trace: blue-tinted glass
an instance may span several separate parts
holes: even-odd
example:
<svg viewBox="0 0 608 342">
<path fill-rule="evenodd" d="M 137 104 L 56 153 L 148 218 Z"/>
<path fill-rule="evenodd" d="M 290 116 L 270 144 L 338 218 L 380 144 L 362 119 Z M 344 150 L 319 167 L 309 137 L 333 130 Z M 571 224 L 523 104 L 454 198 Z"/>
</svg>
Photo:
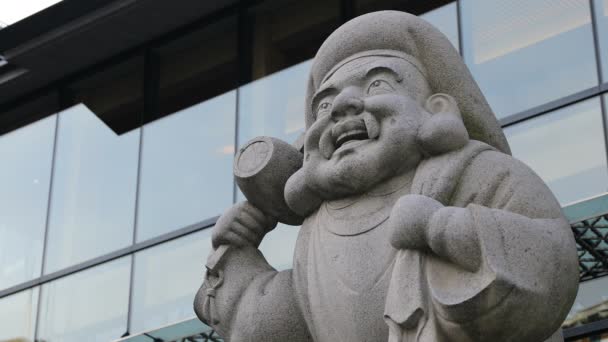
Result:
<svg viewBox="0 0 608 342">
<path fill-rule="evenodd" d="M 7 134 L 0 136 L 0 158 L 2 165 L 0 172 L 0 290 L 39 276 L 41 271 L 44 234 L 47 212 L 47 208 L 56 118 L 52 116 Z"/>
<path fill-rule="evenodd" d="M 598 81 L 591 23 L 589 2 L 578 0 L 516 0 L 512 1 L 492 0 L 462 0 L 461 5 L 464 58 L 499 119 L 507 116 L 583 90 L 596 85 Z"/>
<path fill-rule="evenodd" d="M 131 257 L 125 257 L 51 282 L 42 286 L 40 305 L 39 326 L 37 336 L 37 341 L 62 342 L 106 342 L 120 338 L 127 330 L 127 320 Z"/>
<path fill-rule="evenodd" d="M 512 150 L 514 156 L 524 162 L 543 178 L 554 193 L 562 205 L 566 204 L 608 191 L 608 172 L 606 162 L 606 155 L 599 98 L 594 98 L 508 127 L 504 130 Z"/>
<path fill-rule="evenodd" d="M 602 64 L 602 78 L 603 82 L 608 82 L 608 0 L 594 0 L 595 18 L 597 24 L 598 34 L 598 40 L 601 64 Z"/>
<path fill-rule="evenodd" d="M 571 327 L 593 322 L 602 319 L 608 318 L 608 277 L 603 277 L 592 280 L 583 282 L 579 285 L 577 296 L 568 316 L 564 323 L 564 327 Z"/>
<path fill-rule="evenodd" d="M 270 265 L 279 270 L 289 269 L 293 267 L 293 257 L 297 238 L 300 227 L 290 226 L 283 224 L 278 224 L 276 228 L 265 236 L 259 248 Z"/>
<path fill-rule="evenodd" d="M 130 332 L 138 333 L 179 321 L 194 316 L 193 307 L 193 298 L 203 281 L 205 261 L 211 249 L 211 229 L 206 229 L 143 251 L 136 254 L 135 259 Z"/>
<path fill-rule="evenodd" d="M 128 245 L 132 244 L 139 141 L 139 129 L 118 135 L 108 127 L 84 105 L 78 105 L 60 113 L 58 119 L 57 142 L 51 199 L 45 271 L 47 273 L 90 259 Z"/>
<path fill-rule="evenodd" d="M 203 220 L 218 215 L 232 203 L 233 183 L 232 163 L 234 151 L 235 109 L 235 90 L 149 124 L 143 128 L 142 160 L 137 228 L 137 240 L 141 241 Z"/>
<path fill-rule="evenodd" d="M 239 146 L 251 139 L 261 135 L 272 136 L 293 143 L 304 129 L 304 107 L 307 81 L 312 61 L 309 60 L 248 84 L 239 89 L 239 111 L 238 142 Z"/>
<path fill-rule="evenodd" d="M 0 299 L 0 341 L 5 341 L 26 342 L 34 340 L 34 334 L 37 309 L 39 287 L 26 290 Z"/>
<path fill-rule="evenodd" d="M 459 42 L 457 18 L 457 5 L 456 1 L 421 15 L 421 17 L 433 25 L 446 36 L 457 50 L 459 49 Z"/>
</svg>

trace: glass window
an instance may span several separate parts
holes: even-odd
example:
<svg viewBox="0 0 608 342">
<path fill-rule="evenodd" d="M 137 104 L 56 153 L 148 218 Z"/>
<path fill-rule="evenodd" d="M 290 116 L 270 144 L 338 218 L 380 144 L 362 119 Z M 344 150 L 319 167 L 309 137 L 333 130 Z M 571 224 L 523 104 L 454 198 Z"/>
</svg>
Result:
<svg viewBox="0 0 608 342">
<path fill-rule="evenodd" d="M 282 139 L 289 143 L 293 143 L 304 130 L 304 106 L 308 77 L 312 62 L 309 60 L 253 82 L 239 89 L 239 112 L 238 145 L 242 145 L 256 136 L 265 135 Z"/>
<path fill-rule="evenodd" d="M 598 39 L 600 55 L 600 59 L 602 64 L 602 78 L 603 82 L 608 82 L 608 0 L 594 0 L 595 19 L 597 24 L 598 32 Z"/>
<path fill-rule="evenodd" d="M 120 338 L 127 330 L 127 317 L 129 294 L 130 268 L 131 262 L 130 257 L 125 257 L 51 282 L 42 286 L 41 294 L 38 335 L 36 341 L 45 341 L 78 342 L 82 341 L 103 342 L 111 341 Z"/>
<path fill-rule="evenodd" d="M 43 243 L 46 221 L 52 158 L 56 123 L 56 117 L 52 116 L 4 135 L 0 136 L 0 158 L 2 165 L 0 172 L 0 290 L 38 277 L 41 273 Z"/>
<path fill-rule="evenodd" d="M 193 304 L 194 297 L 203 280 L 205 261 L 211 249 L 211 229 L 206 229 L 137 253 L 135 257 L 133 287 L 134 285 L 131 312 L 131 325 L 129 330 L 133 333 L 138 333 L 179 321 L 194 316 Z"/>
<path fill-rule="evenodd" d="M 34 341 L 34 337 L 35 323 L 37 311 L 39 287 L 26 290 L 0 299 L 0 341 L 10 341 L 21 342 Z"/>
<path fill-rule="evenodd" d="M 132 244 L 139 143 L 139 129 L 118 135 L 84 105 L 80 104 L 60 113 L 58 119 L 57 141 L 51 200 L 45 268 L 45 273 L 49 273 Z"/>
<path fill-rule="evenodd" d="M 562 205 L 566 204 L 602 193 L 608 190 L 608 172 L 606 162 L 606 155 L 599 98 L 596 97 L 553 112 L 508 127 L 504 130 L 512 150 L 513 156 L 523 161 L 542 177 L 554 193 Z"/>
<path fill-rule="evenodd" d="M 137 230 L 137 240 L 140 241 L 196 223 L 219 214 L 231 204 L 233 199 L 233 178 L 232 165 L 234 150 L 234 143 L 236 92 L 232 91 L 144 126 L 143 132 L 142 159 Z"/>
<path fill-rule="evenodd" d="M 579 286 L 577 296 L 570 312 L 566 320 L 563 325 L 566 328 L 573 327 L 604 319 L 608 319 L 608 277 L 604 277 L 582 282 Z"/>
<path fill-rule="evenodd" d="M 313 57 L 322 43 L 340 24 L 340 0 L 321 0 L 299 1 L 290 0 L 288 1 L 268 1 L 252 10 L 251 19 L 253 23 L 252 38 L 253 42 L 252 51 L 252 67 L 251 74 L 253 80 L 257 79 L 309 59 Z"/>
<path fill-rule="evenodd" d="M 462 37 L 465 60 L 490 104 L 499 118 L 505 117 L 597 85 L 598 81 L 590 16 L 589 1 L 569 0 L 508 1 L 494 0 L 460 0 L 462 12 Z"/>
</svg>

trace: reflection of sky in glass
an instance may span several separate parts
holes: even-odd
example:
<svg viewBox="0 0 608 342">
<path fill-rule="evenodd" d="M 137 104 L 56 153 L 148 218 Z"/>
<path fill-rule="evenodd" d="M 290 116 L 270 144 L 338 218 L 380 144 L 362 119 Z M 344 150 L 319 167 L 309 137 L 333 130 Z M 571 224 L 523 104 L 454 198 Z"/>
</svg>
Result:
<svg viewBox="0 0 608 342">
<path fill-rule="evenodd" d="M 421 15 L 421 17 L 433 25 L 446 36 L 457 50 L 459 49 L 459 42 L 457 22 L 457 5 L 456 1 Z"/>
<path fill-rule="evenodd" d="M 562 205 L 566 204 L 608 191 L 608 178 L 599 98 L 595 98 L 528 120 L 522 123 L 505 128 L 505 132 L 514 156 L 527 164 L 545 180 Z"/>
<path fill-rule="evenodd" d="M 193 303 L 194 296 L 202 283 L 204 272 L 204 263 L 211 249 L 211 228 L 182 237 L 159 246 L 137 253 L 135 257 L 133 302 L 132 302 L 130 331 L 134 333 L 145 331 L 182 320 L 194 316 Z"/>
<path fill-rule="evenodd" d="M 568 319 L 575 318 L 575 314 L 586 309 L 588 309 L 599 304 L 604 303 L 606 306 L 605 310 L 608 310 L 608 277 L 604 277 L 584 282 L 579 285 L 578 293 L 572 308 L 568 316 Z"/>
<path fill-rule="evenodd" d="M 58 132 L 49 224 L 47 252 L 45 263 L 45 274 L 132 244 L 139 138 L 139 129 L 118 136 L 84 105 L 77 105 L 59 114 Z"/>
<path fill-rule="evenodd" d="M 21 337 L 25 341 L 34 341 L 34 334 L 39 288 L 35 287 L 0 299 L 0 341 L 19 341 Z"/>
<path fill-rule="evenodd" d="M 508 1 L 468 0 L 462 2 L 463 26 L 463 40 L 465 44 L 465 59 L 479 84 L 498 117 L 504 117 L 582 90 L 597 84 L 597 80 L 589 4 L 587 1 L 573 0 L 544 0 L 534 1 L 520 0 Z"/>
<path fill-rule="evenodd" d="M 57 341 L 66 342 L 103 342 L 112 341 L 121 337 L 126 331 L 130 274 L 130 257 L 125 257 L 51 282 L 43 285 L 41 293 L 39 330 L 37 340 L 53 342 Z"/>
<path fill-rule="evenodd" d="M 203 220 L 218 215 L 232 203 L 233 180 L 232 167 L 234 148 L 234 140 L 236 91 L 233 91 L 188 108 L 147 125 L 143 129 L 143 138 L 139 203 L 137 230 L 137 240 L 141 241 Z"/>
<path fill-rule="evenodd" d="M 594 0 L 595 12 L 595 17 L 597 24 L 599 38 L 598 41 L 600 48 L 600 59 L 602 62 L 602 66 L 603 82 L 608 82 L 608 0 Z"/>
<path fill-rule="evenodd" d="M 253 138 L 260 135 L 271 136 L 293 143 L 304 129 L 304 107 L 308 74 L 313 61 L 309 60 L 296 65 L 239 88 L 239 113 L 238 144 L 241 145 Z"/>
<path fill-rule="evenodd" d="M 46 219 L 49 185 L 56 118 L 52 116 L 7 134 L 0 136 L 0 160 L 2 164 L 0 171 L 0 290 L 34 278 L 40 275 L 41 270 L 43 242 Z"/>
</svg>

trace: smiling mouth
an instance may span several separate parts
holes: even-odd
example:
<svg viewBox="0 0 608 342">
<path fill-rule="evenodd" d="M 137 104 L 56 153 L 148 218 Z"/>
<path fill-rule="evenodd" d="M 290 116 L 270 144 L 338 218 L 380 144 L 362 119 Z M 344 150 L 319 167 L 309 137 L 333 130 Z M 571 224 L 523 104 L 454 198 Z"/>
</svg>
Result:
<svg viewBox="0 0 608 342">
<path fill-rule="evenodd" d="M 335 152 L 339 152 L 339 155 L 342 155 L 365 143 L 378 138 L 380 134 L 380 125 L 376 118 L 370 113 L 363 113 L 360 117 L 347 120 L 338 123 L 330 129 L 325 131 L 321 136 L 319 142 L 319 149 L 323 157 L 328 160 L 331 159 Z"/>
<path fill-rule="evenodd" d="M 353 129 L 355 130 L 345 132 L 338 136 L 335 143 L 335 147 L 338 148 L 351 142 L 365 140 L 369 139 L 368 133 L 366 129 Z"/>
</svg>

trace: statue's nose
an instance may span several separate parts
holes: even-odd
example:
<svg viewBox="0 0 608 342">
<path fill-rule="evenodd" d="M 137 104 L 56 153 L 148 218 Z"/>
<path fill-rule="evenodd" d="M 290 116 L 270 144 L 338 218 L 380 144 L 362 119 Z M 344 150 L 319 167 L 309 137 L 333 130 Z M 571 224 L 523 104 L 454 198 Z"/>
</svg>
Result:
<svg viewBox="0 0 608 342">
<path fill-rule="evenodd" d="M 332 107 L 332 112 L 331 114 L 333 118 L 338 120 L 343 117 L 348 116 L 354 116 L 359 114 L 363 111 L 364 107 L 363 101 L 357 91 L 350 87 L 343 90 L 338 94 L 334 100 Z"/>
</svg>

